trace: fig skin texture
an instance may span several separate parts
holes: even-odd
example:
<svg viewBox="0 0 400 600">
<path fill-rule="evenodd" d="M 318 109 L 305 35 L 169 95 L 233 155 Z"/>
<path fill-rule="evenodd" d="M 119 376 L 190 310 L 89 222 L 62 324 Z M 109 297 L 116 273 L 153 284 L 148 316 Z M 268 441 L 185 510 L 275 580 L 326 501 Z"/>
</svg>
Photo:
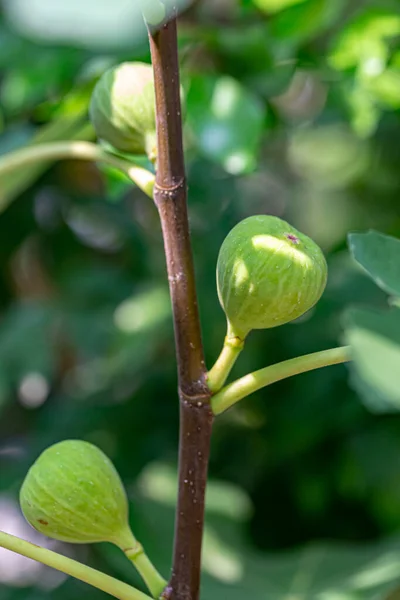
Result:
<svg viewBox="0 0 400 600">
<path fill-rule="evenodd" d="M 221 246 L 217 267 L 217 285 L 219 299 L 228 319 L 228 338 L 236 337 L 243 340 L 251 330 L 271 328 L 293 321 L 309 310 L 320 298 L 325 288 L 327 279 L 327 265 L 322 251 L 313 240 L 298 231 L 286 222 L 277 217 L 266 215 L 257 215 L 244 219 L 231 230 Z"/>
<path fill-rule="evenodd" d="M 51 538 L 72 543 L 112 542 L 124 549 L 130 547 L 134 542 L 128 523 L 128 504 L 125 491 L 118 474 L 113 465 L 103 452 L 90 443 L 77 440 L 66 440 L 51 446 L 43 452 L 29 470 L 20 491 L 20 505 L 25 518 L 35 529 Z"/>
<path fill-rule="evenodd" d="M 156 154 L 156 130 L 155 95 L 153 71 L 151 65 L 138 62 L 125 62 L 106 71 L 98 81 L 92 93 L 89 111 L 90 118 L 99 139 L 111 145 L 119 152 L 141 155 L 147 154 L 152 161 Z"/>
</svg>

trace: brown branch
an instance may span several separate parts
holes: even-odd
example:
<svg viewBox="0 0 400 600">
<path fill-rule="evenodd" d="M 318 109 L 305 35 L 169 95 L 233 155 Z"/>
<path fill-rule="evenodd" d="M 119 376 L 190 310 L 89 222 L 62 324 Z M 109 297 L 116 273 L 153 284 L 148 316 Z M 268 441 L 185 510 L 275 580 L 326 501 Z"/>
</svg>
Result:
<svg viewBox="0 0 400 600">
<path fill-rule="evenodd" d="M 176 10 L 170 19 L 158 32 L 150 31 L 149 36 L 155 81 L 156 99 L 158 157 L 154 199 L 160 215 L 164 241 L 173 312 L 179 382 L 180 410 L 179 485 L 176 519 L 173 564 L 171 580 L 164 593 L 164 597 L 173 600 L 199 600 L 201 550 L 204 515 L 204 503 L 213 416 L 210 406 L 210 392 L 206 384 L 206 374 L 198 313 L 194 271 L 187 212 L 187 190 L 184 163 L 182 136 L 179 71 L 177 45 Z"/>
<path fill-rule="evenodd" d="M 161 30 L 150 34 L 150 42 L 155 81 L 157 113 L 157 141 L 158 147 L 157 170 L 154 197 L 160 215 L 163 232 L 174 319 L 180 385 L 186 396 L 202 395 L 206 394 L 204 361 L 198 313 L 193 264 L 187 213 L 187 193 L 182 140 L 181 108 L 178 58 L 177 53 L 176 20 L 172 19 Z"/>
</svg>

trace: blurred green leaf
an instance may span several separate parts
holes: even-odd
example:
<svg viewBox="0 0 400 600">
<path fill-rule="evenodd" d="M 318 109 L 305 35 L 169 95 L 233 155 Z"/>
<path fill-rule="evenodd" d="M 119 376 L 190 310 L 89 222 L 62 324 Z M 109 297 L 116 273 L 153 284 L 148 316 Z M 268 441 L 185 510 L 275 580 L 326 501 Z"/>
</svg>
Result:
<svg viewBox="0 0 400 600">
<path fill-rule="evenodd" d="M 350 69 L 360 65 L 369 71 L 376 71 L 384 66 L 389 52 L 388 43 L 389 39 L 400 34 L 400 12 L 374 6 L 370 6 L 364 10 L 340 32 L 332 50 L 329 60 L 333 67 L 340 70 Z"/>
<path fill-rule="evenodd" d="M 400 310 L 393 308 L 390 312 L 380 312 L 371 310 L 353 309 L 347 312 L 345 322 L 345 338 L 352 348 L 353 362 L 350 367 L 354 373 L 353 384 L 369 409 L 375 412 L 391 412 L 400 410 Z"/>
<path fill-rule="evenodd" d="M 400 10 L 383 7 L 369 6 L 360 12 L 341 30 L 334 41 L 328 61 L 333 68 L 340 71 L 353 72 L 352 79 L 343 81 L 343 96 L 350 109 L 352 123 L 355 130 L 361 137 L 367 137 L 374 133 L 382 116 L 383 110 L 400 108 L 400 70 L 396 63 L 395 40 L 400 33 Z"/>
<path fill-rule="evenodd" d="M 331 27 L 337 20 L 346 4 L 346 0 L 335 0 L 335 2 L 328 0 L 307 0 L 307 2 L 297 3 L 293 6 L 282 12 L 277 14 L 271 21 L 271 33 L 279 39 L 300 42 L 316 35 L 320 36 L 327 27 Z"/>
<path fill-rule="evenodd" d="M 300 128 L 293 132 L 288 149 L 289 162 L 298 175 L 311 181 L 322 188 L 333 189 L 338 189 L 345 186 L 361 177 L 368 167 L 369 161 L 368 147 L 349 130 L 338 125 L 328 125 L 314 128 Z"/>
<path fill-rule="evenodd" d="M 115 311 L 114 320 L 116 327 L 124 333 L 129 334 L 145 331 L 158 326 L 170 316 L 171 312 L 170 297 L 167 288 L 162 287 L 158 288 L 153 288 L 124 301 Z"/>
<path fill-rule="evenodd" d="M 255 5 L 262 10 L 268 13 L 277 12 L 294 5 L 299 4 L 307 0 L 254 0 Z"/>
<path fill-rule="evenodd" d="M 377 102 L 385 108 L 389 107 L 396 109 L 400 108 L 400 69 L 388 68 L 379 74 L 368 78 L 364 78 L 364 83 L 366 90 L 369 90 L 375 97 Z"/>
<path fill-rule="evenodd" d="M 361 138 L 367 138 L 375 133 L 381 118 L 381 109 L 377 104 L 374 97 L 361 85 L 357 79 L 355 81 L 351 80 L 344 83 L 343 88 L 343 95 L 345 102 L 348 106 L 350 115 L 350 123 L 355 133 Z"/>
<path fill-rule="evenodd" d="M 30 373 L 39 373 L 48 377 L 52 376 L 55 365 L 52 349 L 51 326 L 54 316 L 54 306 L 31 302 L 14 306 L 0 324 L 0 372 L 10 385 L 17 385 L 24 376 Z"/>
<path fill-rule="evenodd" d="M 251 171 L 256 167 L 257 155 L 261 141 L 265 110 L 261 100 L 250 92 L 237 81 L 229 76 L 219 77 L 195 76 L 191 80 L 187 96 L 187 118 L 200 150 L 209 158 L 221 164 L 225 170 L 232 174 L 239 174 Z"/>
<path fill-rule="evenodd" d="M 375 231 L 371 230 L 366 233 L 355 233 L 349 234 L 349 245 L 351 253 L 355 259 L 367 272 L 380 288 L 389 294 L 400 297 L 400 239 L 385 235 Z"/>
</svg>

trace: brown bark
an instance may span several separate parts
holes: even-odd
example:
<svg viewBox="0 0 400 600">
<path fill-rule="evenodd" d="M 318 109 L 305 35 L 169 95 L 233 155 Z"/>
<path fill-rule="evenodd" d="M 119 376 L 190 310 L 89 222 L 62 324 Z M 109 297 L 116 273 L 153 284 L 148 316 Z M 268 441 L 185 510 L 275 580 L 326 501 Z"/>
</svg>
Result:
<svg viewBox="0 0 400 600">
<path fill-rule="evenodd" d="M 204 513 L 204 504 L 213 416 L 210 406 L 210 392 L 207 386 L 197 302 L 196 288 L 187 211 L 187 190 L 183 152 L 179 70 L 177 46 L 176 13 L 158 32 L 150 30 L 149 35 L 155 82 L 156 99 L 158 156 L 154 199 L 160 215 L 163 234 L 173 314 L 178 370 L 180 409 L 179 480 L 172 575 L 163 597 L 173 600 L 199 600 L 200 568 Z"/>
</svg>

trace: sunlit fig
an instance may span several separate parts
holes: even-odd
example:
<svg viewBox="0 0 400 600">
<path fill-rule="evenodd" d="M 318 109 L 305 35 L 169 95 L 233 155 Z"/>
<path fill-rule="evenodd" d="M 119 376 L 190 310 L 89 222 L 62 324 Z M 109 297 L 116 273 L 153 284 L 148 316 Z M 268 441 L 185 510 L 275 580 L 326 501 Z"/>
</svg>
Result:
<svg viewBox="0 0 400 600">
<path fill-rule="evenodd" d="M 230 232 L 224 241 L 219 253 L 217 269 L 217 283 L 219 299 L 228 319 L 228 336 L 237 337 L 243 340 L 252 329 L 261 329 L 274 327 L 291 321 L 299 317 L 311 308 L 319 299 L 325 288 L 327 276 L 327 265 L 321 249 L 308 237 L 300 233 L 286 222 L 274 216 L 260 215 L 250 217 L 237 224 Z"/>
<path fill-rule="evenodd" d="M 156 158 L 156 135 L 155 96 L 153 72 L 151 65 L 138 62 L 125 62 L 106 71 L 98 81 L 93 92 L 90 105 L 90 118 L 95 129 L 97 136 L 121 152 L 139 155 L 147 154 L 152 161 Z"/>
<path fill-rule="evenodd" d="M 72 543 L 111 542 L 125 550 L 136 544 L 128 524 L 128 504 L 125 491 L 118 474 L 113 465 L 103 452 L 90 443 L 76 440 L 67 440 L 56 444 L 45 450 L 31 467 L 23 483 L 20 493 L 20 503 L 25 518 L 35 529 L 52 538 Z"/>
</svg>

